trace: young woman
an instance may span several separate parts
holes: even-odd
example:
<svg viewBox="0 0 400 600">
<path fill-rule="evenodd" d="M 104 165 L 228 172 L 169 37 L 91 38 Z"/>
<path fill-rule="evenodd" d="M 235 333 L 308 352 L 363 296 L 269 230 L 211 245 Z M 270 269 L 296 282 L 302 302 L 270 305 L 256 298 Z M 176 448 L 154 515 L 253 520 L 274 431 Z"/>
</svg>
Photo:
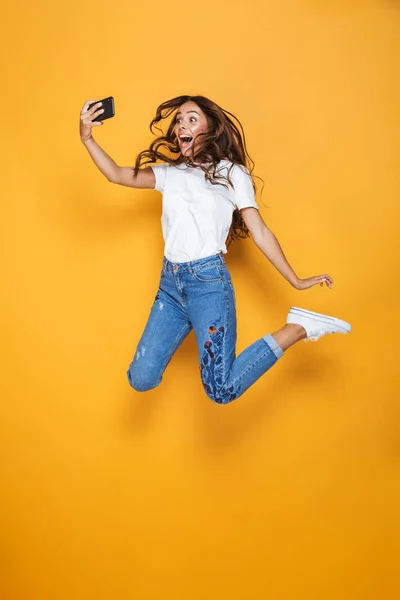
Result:
<svg viewBox="0 0 400 600">
<path fill-rule="evenodd" d="M 224 257 L 230 242 L 236 238 L 251 236 L 256 245 L 289 283 L 298 290 L 304 290 L 318 284 L 332 288 L 332 278 L 326 274 L 300 280 L 288 263 L 278 241 L 261 217 L 255 198 L 255 186 L 247 165 L 254 164 L 247 152 L 243 130 L 239 121 L 230 113 L 203 96 L 179 96 L 160 105 L 150 125 L 151 132 L 164 119 L 169 120 L 167 132 L 154 140 L 148 150 L 139 153 L 134 167 L 120 167 L 106 154 L 92 137 L 92 128 L 103 124 L 92 120 L 103 112 L 100 102 L 88 109 L 92 101 L 85 102 L 80 114 L 80 136 L 94 163 L 110 182 L 126 186 L 159 190 L 163 195 L 162 228 L 165 245 L 159 288 L 143 333 L 128 371 L 128 380 L 136 391 L 147 391 L 159 385 L 164 372 L 174 353 L 193 328 L 196 337 L 201 378 L 206 393 L 215 403 L 226 404 L 239 397 L 262 375 L 271 368 L 289 347 L 301 340 L 316 340 L 327 333 L 349 333 L 352 325 L 337 318 L 295 307 L 290 308 L 284 327 L 262 336 L 236 357 L 236 313 L 234 287 Z"/>
</svg>

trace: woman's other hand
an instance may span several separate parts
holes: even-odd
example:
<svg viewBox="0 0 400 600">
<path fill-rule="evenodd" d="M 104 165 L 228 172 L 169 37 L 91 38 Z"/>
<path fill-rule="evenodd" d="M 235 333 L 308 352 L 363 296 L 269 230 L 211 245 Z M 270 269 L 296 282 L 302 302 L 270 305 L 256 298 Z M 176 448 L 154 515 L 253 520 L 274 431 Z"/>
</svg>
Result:
<svg viewBox="0 0 400 600">
<path fill-rule="evenodd" d="M 331 277 L 326 274 L 322 275 L 316 276 L 304 279 L 298 279 L 294 287 L 299 290 L 304 290 L 318 284 L 322 287 L 325 285 L 332 290 L 333 281 Z"/>
</svg>

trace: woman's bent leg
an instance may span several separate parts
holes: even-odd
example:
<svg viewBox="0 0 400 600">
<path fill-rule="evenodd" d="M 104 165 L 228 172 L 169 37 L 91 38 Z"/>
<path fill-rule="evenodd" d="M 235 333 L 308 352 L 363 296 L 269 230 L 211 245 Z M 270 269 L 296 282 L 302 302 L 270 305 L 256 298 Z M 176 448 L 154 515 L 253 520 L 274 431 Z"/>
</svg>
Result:
<svg viewBox="0 0 400 600">
<path fill-rule="evenodd" d="M 262 337 L 249 346 L 236 357 L 236 308 L 234 290 L 229 272 L 224 265 L 220 270 L 223 276 L 221 281 L 210 281 L 197 282 L 196 287 L 192 286 L 190 297 L 188 301 L 188 313 L 193 325 L 197 341 L 202 382 L 207 395 L 215 402 L 221 404 L 226 404 L 239 397 L 283 356 L 283 351 L 276 340 L 269 333 Z"/>
<path fill-rule="evenodd" d="M 190 332 L 192 327 L 182 306 L 160 288 L 153 305 L 146 325 L 127 373 L 130 385 L 137 391 L 147 391 L 159 385 L 163 374 L 174 353 Z"/>
</svg>

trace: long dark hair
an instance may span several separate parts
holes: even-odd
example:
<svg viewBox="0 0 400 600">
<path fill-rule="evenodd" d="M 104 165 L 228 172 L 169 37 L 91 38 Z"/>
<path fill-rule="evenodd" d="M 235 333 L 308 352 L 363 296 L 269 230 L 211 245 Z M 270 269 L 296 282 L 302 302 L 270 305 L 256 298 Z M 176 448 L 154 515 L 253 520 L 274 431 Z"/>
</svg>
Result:
<svg viewBox="0 0 400 600">
<path fill-rule="evenodd" d="M 252 179 L 253 188 L 256 193 L 256 188 L 252 174 L 254 163 L 247 151 L 244 131 L 239 119 L 232 114 L 204 96 L 182 95 L 169 100 L 158 106 L 155 116 L 150 124 L 150 132 L 155 133 L 154 128 L 163 134 L 153 141 L 148 149 L 140 152 L 136 159 L 134 170 L 134 176 L 136 177 L 140 167 L 151 163 L 155 163 L 157 159 L 175 165 L 185 162 L 188 166 L 192 166 L 194 162 L 201 164 L 197 165 L 205 174 L 205 178 L 213 185 L 222 185 L 229 190 L 228 186 L 234 187 L 229 175 L 234 165 L 242 165 L 247 169 Z M 198 105 L 205 114 L 208 124 L 209 131 L 198 135 L 204 137 L 201 147 L 194 154 L 194 144 L 190 159 L 182 155 L 174 130 L 176 123 L 176 114 L 181 105 L 191 100 Z M 227 241 L 228 247 L 232 240 L 249 237 L 249 232 L 239 210 L 235 209 Z M 217 173 L 217 167 L 220 160 L 227 160 L 234 164 L 229 167 L 226 178 Z M 165 135 L 159 124 L 162 120 L 167 119 L 173 115 Z M 168 151 L 168 156 L 163 151 L 164 147 Z"/>
</svg>

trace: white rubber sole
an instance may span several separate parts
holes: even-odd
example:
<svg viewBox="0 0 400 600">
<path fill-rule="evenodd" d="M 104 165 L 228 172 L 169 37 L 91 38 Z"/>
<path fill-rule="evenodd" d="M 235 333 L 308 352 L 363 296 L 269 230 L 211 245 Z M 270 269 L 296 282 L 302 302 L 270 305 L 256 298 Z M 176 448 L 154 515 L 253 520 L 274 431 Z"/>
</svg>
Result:
<svg viewBox="0 0 400 600">
<path fill-rule="evenodd" d="M 289 315 L 291 314 L 307 318 L 311 318 L 327 324 L 334 325 L 339 328 L 344 330 L 345 333 L 350 333 L 352 329 L 351 324 L 347 322 L 332 316 L 327 315 L 314 312 L 304 309 L 297 307 L 291 307 L 289 311 Z"/>
</svg>

